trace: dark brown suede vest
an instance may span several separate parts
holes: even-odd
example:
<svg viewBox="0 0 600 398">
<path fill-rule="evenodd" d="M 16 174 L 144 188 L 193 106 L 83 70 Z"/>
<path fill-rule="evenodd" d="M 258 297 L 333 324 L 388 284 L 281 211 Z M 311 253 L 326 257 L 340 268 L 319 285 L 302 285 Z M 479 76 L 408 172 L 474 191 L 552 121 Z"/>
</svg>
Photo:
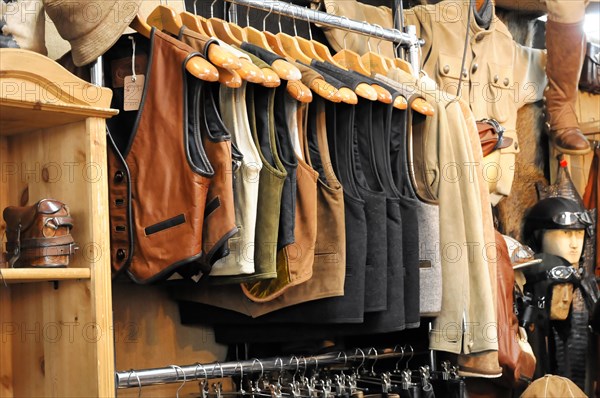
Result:
<svg viewBox="0 0 600 398">
<path fill-rule="evenodd" d="M 134 35 L 136 42 L 136 59 L 147 57 L 147 68 L 136 68 L 136 73 L 146 76 L 139 111 L 123 111 L 124 89 L 116 88 L 118 79 L 131 74 L 132 41 L 125 35 L 105 56 L 105 74 L 108 85 L 114 88 L 113 107 L 121 109 L 121 113 L 108 123 L 110 148 L 108 153 L 111 248 L 111 260 L 114 271 L 126 270 L 132 279 L 139 283 L 148 283 L 167 278 L 181 267 L 197 263 L 202 254 L 202 230 L 205 204 L 213 170 L 195 133 L 199 107 L 202 82 L 185 72 L 185 65 L 192 56 L 199 55 L 194 49 L 167 35 L 153 29 L 150 41 L 138 35 Z"/>
<path fill-rule="evenodd" d="M 180 31 L 178 39 L 198 51 L 206 58 L 208 57 L 208 49 L 211 44 L 219 45 L 218 41 L 213 38 L 204 35 L 196 32 L 190 29 L 185 26 L 183 26 Z"/>
<path fill-rule="evenodd" d="M 202 119 L 200 123 L 200 130 L 205 150 L 215 173 L 209 190 L 206 202 L 203 236 L 203 249 L 205 256 L 204 260 L 211 265 L 216 261 L 228 254 L 227 242 L 237 231 L 233 194 L 233 169 L 231 143 L 231 137 L 221 120 L 211 90 L 211 84 L 204 84 Z M 187 29 L 181 29 L 180 34 L 180 40 L 200 52 L 205 53 L 211 43 L 211 39 Z"/>
<path fill-rule="evenodd" d="M 314 247 L 316 239 L 316 205 L 317 201 L 316 188 L 317 174 L 310 166 L 296 158 L 287 126 L 284 103 L 282 96 L 287 95 L 285 81 L 277 88 L 274 118 L 275 130 L 273 134 L 278 152 L 283 156 L 291 156 L 298 165 L 295 176 L 296 188 L 293 193 L 294 197 L 294 242 L 283 247 L 277 252 L 277 275 L 275 279 L 261 281 L 251 284 L 243 284 L 242 288 L 247 297 L 256 302 L 263 303 L 270 301 L 278 297 L 291 287 L 307 281 L 311 278 L 314 259 Z"/>
</svg>

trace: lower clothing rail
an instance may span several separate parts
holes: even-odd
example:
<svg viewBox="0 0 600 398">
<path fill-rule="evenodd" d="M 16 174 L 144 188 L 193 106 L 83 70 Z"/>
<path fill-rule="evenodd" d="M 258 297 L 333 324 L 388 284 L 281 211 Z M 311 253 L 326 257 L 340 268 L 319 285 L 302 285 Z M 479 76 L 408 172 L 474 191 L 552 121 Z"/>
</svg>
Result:
<svg viewBox="0 0 600 398">
<path fill-rule="evenodd" d="M 116 387 L 120 389 L 141 387 L 153 385 L 175 383 L 204 379 L 228 377 L 237 375 L 279 371 L 305 369 L 312 366 L 319 368 L 326 366 L 346 367 L 350 368 L 358 363 L 364 365 L 366 361 L 375 361 L 393 358 L 399 358 L 413 355 L 412 346 L 410 353 L 405 352 L 404 347 L 400 352 L 397 347 L 392 350 L 382 350 L 383 354 L 379 354 L 375 348 L 371 348 L 364 350 L 359 348 L 353 351 L 347 351 L 335 352 L 307 357 L 289 356 L 261 359 L 254 358 L 249 360 L 231 361 L 221 363 L 217 362 L 205 364 L 198 363 L 187 365 L 169 365 L 165 367 L 148 369 L 119 371 L 115 372 Z M 372 362 L 372 366 L 376 363 Z"/>
</svg>

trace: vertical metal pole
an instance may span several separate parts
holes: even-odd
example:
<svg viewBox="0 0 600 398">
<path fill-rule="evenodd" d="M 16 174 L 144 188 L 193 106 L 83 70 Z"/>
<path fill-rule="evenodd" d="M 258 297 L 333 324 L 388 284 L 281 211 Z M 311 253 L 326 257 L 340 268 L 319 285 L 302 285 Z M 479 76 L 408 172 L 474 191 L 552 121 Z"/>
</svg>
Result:
<svg viewBox="0 0 600 398">
<path fill-rule="evenodd" d="M 99 56 L 95 62 L 90 66 L 90 75 L 91 83 L 98 86 L 104 86 L 103 65 L 103 60 L 102 56 Z"/>
<path fill-rule="evenodd" d="M 437 361 L 436 354 L 435 350 L 431 350 L 430 348 L 430 367 L 432 372 L 435 371 L 436 371 L 436 367 Z M 429 322 L 428 327 L 430 333 L 432 329 L 432 322 Z"/>
<path fill-rule="evenodd" d="M 411 44 L 408 50 L 408 62 L 411 64 L 413 72 L 415 78 L 419 78 L 420 66 L 420 58 L 419 60 L 420 46 L 418 41 Z M 412 25 L 406 25 L 406 33 L 416 38 L 416 26 Z"/>
</svg>

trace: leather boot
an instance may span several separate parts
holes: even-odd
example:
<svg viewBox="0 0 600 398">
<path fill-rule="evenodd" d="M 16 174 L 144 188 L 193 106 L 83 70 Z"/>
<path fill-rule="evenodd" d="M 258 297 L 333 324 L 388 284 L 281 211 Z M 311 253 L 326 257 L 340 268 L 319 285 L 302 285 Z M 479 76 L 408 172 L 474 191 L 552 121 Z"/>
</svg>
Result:
<svg viewBox="0 0 600 398">
<path fill-rule="evenodd" d="M 580 155 L 588 153 L 591 149 L 589 143 L 579 128 L 578 122 L 575 110 L 576 99 L 578 94 L 578 83 L 583 61 L 585 43 L 583 29 L 583 22 L 568 24 L 548 20 L 546 27 L 546 36 L 547 58 L 546 72 L 548 79 L 548 84 L 546 88 L 544 97 L 548 132 L 552 142 L 557 149 L 565 154 Z"/>
<path fill-rule="evenodd" d="M 459 375 L 465 377 L 496 378 L 502 377 L 502 369 L 499 365 L 498 355 L 498 351 L 485 351 L 485 352 L 466 354 L 460 354 L 458 357 Z"/>
</svg>

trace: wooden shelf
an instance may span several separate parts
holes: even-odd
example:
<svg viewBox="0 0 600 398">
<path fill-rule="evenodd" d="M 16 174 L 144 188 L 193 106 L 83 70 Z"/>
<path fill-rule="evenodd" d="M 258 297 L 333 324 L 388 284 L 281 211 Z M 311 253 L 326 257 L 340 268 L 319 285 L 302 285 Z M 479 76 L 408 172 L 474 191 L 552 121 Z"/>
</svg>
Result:
<svg viewBox="0 0 600 398">
<path fill-rule="evenodd" d="M 9 99 L 0 98 L 0 136 L 5 136 L 18 134 L 36 130 L 60 126 L 71 123 L 85 120 L 89 117 L 94 117 L 109 118 L 117 114 L 117 110 L 102 108 L 89 107 L 78 105 L 68 105 L 39 102 L 26 102 Z"/>
<path fill-rule="evenodd" d="M 0 78 L 2 82 L 0 89 L 0 136 L 8 136 L 46 128 L 56 127 L 71 123 L 85 120 L 90 117 L 110 118 L 119 112 L 110 108 L 112 93 L 110 89 L 93 85 L 73 75 L 57 63 L 44 56 L 27 50 L 5 48 L 0 50 Z M 41 76 L 39 71 L 45 71 Z"/>
<path fill-rule="evenodd" d="M 91 270 L 88 268 L 44 268 L 40 269 L 26 268 L 0 268 L 1 277 L 0 278 L 0 285 L 2 285 L 2 278 L 7 284 L 18 283 L 26 283 L 52 281 L 86 279 L 91 279 Z"/>
</svg>

